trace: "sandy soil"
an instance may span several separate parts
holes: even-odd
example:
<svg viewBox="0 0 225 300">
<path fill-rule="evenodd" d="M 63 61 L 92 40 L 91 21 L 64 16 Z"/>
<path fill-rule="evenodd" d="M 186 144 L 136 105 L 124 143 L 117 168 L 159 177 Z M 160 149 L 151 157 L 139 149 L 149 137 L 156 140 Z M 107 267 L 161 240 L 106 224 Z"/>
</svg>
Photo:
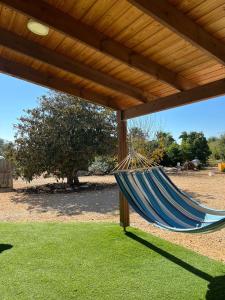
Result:
<svg viewBox="0 0 225 300">
<path fill-rule="evenodd" d="M 116 186 L 112 186 L 103 190 L 89 191 L 84 191 L 79 193 L 63 194 L 26 194 L 20 193 L 16 190 L 12 192 L 0 192 L 0 221 L 26 222 L 27 221 L 59 221 L 63 222 L 70 221 L 109 221 L 118 222 L 119 215 L 118 206 L 118 190 Z M 150 225 L 135 213 L 131 211 L 131 225 L 158 236 L 177 244 L 182 245 L 206 256 L 225 262 L 225 229 L 205 235 L 196 235 L 176 233 L 169 232 L 158 229 Z M 199 172 L 183 173 L 179 175 L 170 175 L 171 179 L 182 189 L 196 198 L 202 203 L 207 206 L 219 209 L 225 209 L 225 174 L 221 174 L 217 173 L 212 176 L 208 176 L 208 170 Z M 81 182 L 87 182 L 107 183 L 111 184 L 115 181 L 113 176 L 93 176 L 89 177 L 80 177 Z M 54 182 L 54 178 L 46 179 L 40 178 L 29 184 L 21 180 L 14 181 L 14 188 L 17 189 L 29 186 L 37 185 Z"/>
</svg>

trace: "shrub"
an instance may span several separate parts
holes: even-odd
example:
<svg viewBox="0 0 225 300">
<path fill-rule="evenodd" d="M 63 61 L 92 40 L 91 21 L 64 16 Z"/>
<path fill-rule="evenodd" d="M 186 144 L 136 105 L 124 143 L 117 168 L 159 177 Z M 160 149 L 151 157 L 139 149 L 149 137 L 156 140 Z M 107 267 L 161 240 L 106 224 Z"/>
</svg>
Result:
<svg viewBox="0 0 225 300">
<path fill-rule="evenodd" d="M 93 162 L 89 167 L 88 169 L 91 174 L 100 175 L 102 175 L 110 173 L 116 165 L 116 159 L 112 157 L 106 156 L 96 156 L 94 161 Z"/>
</svg>

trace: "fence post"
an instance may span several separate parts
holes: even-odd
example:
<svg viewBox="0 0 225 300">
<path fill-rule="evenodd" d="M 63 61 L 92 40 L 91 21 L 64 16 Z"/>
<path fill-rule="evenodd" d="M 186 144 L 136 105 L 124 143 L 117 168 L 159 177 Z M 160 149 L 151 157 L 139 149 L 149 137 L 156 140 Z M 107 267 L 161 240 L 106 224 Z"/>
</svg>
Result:
<svg viewBox="0 0 225 300">
<path fill-rule="evenodd" d="M 4 159 L 1 159 L 0 162 L 0 188 L 13 188 L 13 178 L 12 169 L 13 171 L 12 164 L 10 162 Z"/>
</svg>

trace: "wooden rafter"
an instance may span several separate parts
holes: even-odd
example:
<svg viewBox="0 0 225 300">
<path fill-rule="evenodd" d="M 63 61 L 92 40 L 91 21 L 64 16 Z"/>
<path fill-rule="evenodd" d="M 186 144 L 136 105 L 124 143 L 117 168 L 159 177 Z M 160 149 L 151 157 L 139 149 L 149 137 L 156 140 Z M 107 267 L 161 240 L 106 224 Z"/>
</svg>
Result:
<svg viewBox="0 0 225 300">
<path fill-rule="evenodd" d="M 225 78 L 220 80 L 216 81 L 185 91 L 175 94 L 154 100 L 150 103 L 136 106 L 128 109 L 124 111 L 124 119 L 128 119 L 148 114 L 153 113 L 172 108 L 192 103 L 219 96 L 225 94 Z"/>
<path fill-rule="evenodd" d="M 127 0 L 132 4 L 161 23 L 198 48 L 202 50 L 224 65 L 225 61 L 225 44 L 214 37 L 207 32 L 201 26 L 197 24 L 183 13 L 177 9 L 166 0 Z"/>
<path fill-rule="evenodd" d="M 84 89 L 79 88 L 67 81 L 39 71 L 24 65 L 20 63 L 15 62 L 2 58 L 0 60 L 0 72 L 2 72 L 18 78 L 23 79 L 30 82 L 38 84 L 45 87 L 54 89 L 55 90 L 67 93 L 72 95 L 77 96 L 90 101 L 104 106 L 109 107 L 115 110 L 120 108 L 113 102 L 111 98 L 94 92 L 88 89 Z"/>
<path fill-rule="evenodd" d="M 58 68 L 60 69 L 89 80 L 98 84 L 102 86 L 110 88 L 112 90 L 123 94 L 129 96 L 142 102 L 148 102 L 148 100 L 154 98 L 151 96 L 145 95 L 143 91 L 137 88 L 110 76 L 104 73 L 100 72 L 72 59 L 66 57 L 42 46 L 38 44 L 21 37 L 4 29 L 0 29 L 0 45 L 1 45 L 17 52 Z"/>
<path fill-rule="evenodd" d="M 44 1 L 22 0 L 0 0 L 0 2 L 20 12 L 38 20 L 46 24 L 52 28 L 72 38 L 76 39 L 97 50 L 116 59 L 137 70 L 143 72 L 180 90 L 185 90 L 197 86 L 195 83 L 179 75 L 163 66 L 158 64 L 155 62 L 148 59 L 115 41 L 105 35 L 82 23 L 76 20 L 67 14 L 53 7 Z"/>
</svg>

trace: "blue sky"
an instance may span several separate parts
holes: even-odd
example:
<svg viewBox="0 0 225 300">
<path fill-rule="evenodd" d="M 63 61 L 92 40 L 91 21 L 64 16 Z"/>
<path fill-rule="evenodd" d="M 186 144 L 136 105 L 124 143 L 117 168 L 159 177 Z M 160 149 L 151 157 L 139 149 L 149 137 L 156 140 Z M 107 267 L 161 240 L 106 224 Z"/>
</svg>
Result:
<svg viewBox="0 0 225 300">
<path fill-rule="evenodd" d="M 17 119 L 23 114 L 23 110 L 26 109 L 31 108 L 36 106 L 38 102 L 37 98 L 44 94 L 48 92 L 48 90 L 37 85 L 32 84 L 25 81 L 1 74 L 0 75 L 0 85 L 1 89 L 0 96 L 0 137 L 7 140 L 13 140 L 14 133 L 13 126 L 17 121 Z"/>
<path fill-rule="evenodd" d="M 158 123 L 163 130 L 166 131 L 171 132 L 176 139 L 178 139 L 179 135 L 182 131 L 203 131 L 207 137 L 220 134 L 225 132 L 225 96 L 213 99 L 169 110 L 154 114 L 152 121 Z M 0 75 L 0 85 L 1 89 L 0 98 L 0 137 L 9 140 L 13 140 L 14 133 L 13 126 L 17 121 L 17 119 L 23 114 L 23 110 L 37 106 L 38 101 L 38 97 L 48 92 L 48 90 L 39 86 L 1 74 Z M 143 122 L 149 121 L 149 117 L 142 117 Z"/>
</svg>

